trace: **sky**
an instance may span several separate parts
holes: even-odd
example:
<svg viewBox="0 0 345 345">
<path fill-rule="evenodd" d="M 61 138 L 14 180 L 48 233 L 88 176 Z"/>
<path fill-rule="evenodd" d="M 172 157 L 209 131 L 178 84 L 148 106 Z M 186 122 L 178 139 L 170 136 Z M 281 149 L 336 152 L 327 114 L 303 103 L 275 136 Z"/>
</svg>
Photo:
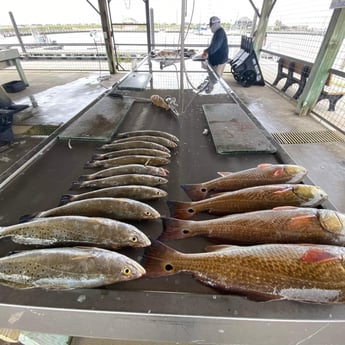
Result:
<svg viewBox="0 0 345 345">
<path fill-rule="evenodd" d="M 100 19 L 97 13 L 86 0 L 1 0 L 0 25 L 11 25 L 10 17 L 8 13 L 11 11 L 18 25 L 29 24 L 57 24 L 100 23 Z M 188 21 L 193 13 L 193 23 L 204 23 L 208 22 L 208 18 L 213 15 L 219 16 L 223 22 L 233 22 L 242 16 L 246 16 L 252 19 L 254 14 L 252 6 L 248 0 L 194 0 L 186 0 L 187 6 L 186 20 Z M 145 23 L 145 4 L 143 0 L 111 0 L 110 4 L 111 8 L 112 20 L 114 23 L 119 22 L 126 18 L 133 18 L 142 23 Z M 179 23 L 181 18 L 180 11 L 182 0 L 149 0 L 150 7 L 154 9 L 154 18 L 156 23 Z M 295 5 L 307 7 L 308 2 L 314 11 L 318 8 L 329 8 L 331 0 L 297 0 L 278 0 L 275 8 L 279 5 L 284 3 L 291 8 Z M 263 0 L 253 0 L 256 6 L 260 11 Z M 88 1 L 98 8 L 98 0 L 90 0 Z M 302 21 L 306 11 L 299 11 Z M 194 9 L 194 13 L 192 10 L 193 3 L 195 4 Z M 273 9 L 272 16 L 276 12 Z"/>
</svg>

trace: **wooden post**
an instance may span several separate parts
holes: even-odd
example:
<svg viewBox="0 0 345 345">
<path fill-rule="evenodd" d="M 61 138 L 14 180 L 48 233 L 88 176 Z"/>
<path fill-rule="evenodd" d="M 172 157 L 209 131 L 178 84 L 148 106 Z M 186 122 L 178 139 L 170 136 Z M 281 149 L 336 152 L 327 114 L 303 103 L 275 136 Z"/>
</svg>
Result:
<svg viewBox="0 0 345 345">
<path fill-rule="evenodd" d="M 340 8 L 334 10 L 326 33 L 315 61 L 309 77 L 303 92 L 300 96 L 296 111 L 301 116 L 308 115 L 315 105 L 327 79 L 329 69 L 332 68 L 333 64 L 345 36 L 345 8 Z"/>
<path fill-rule="evenodd" d="M 275 3 L 275 0 L 264 0 L 262 7 L 259 21 L 258 26 L 256 33 L 255 39 L 253 41 L 253 45 L 257 58 L 259 59 L 261 49 L 265 40 L 266 33 L 269 17 L 273 7 Z"/>
</svg>

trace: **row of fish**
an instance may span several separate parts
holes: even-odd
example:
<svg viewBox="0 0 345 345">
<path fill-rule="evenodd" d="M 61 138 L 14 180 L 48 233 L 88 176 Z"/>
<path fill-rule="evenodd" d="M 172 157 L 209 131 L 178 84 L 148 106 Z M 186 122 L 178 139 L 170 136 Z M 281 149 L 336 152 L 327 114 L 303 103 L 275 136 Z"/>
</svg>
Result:
<svg viewBox="0 0 345 345">
<path fill-rule="evenodd" d="M 111 161 L 113 156 L 126 157 L 128 164 L 123 165 L 112 162 L 108 168 L 88 175 L 81 176 L 78 182 L 72 184 L 73 189 L 89 188 L 93 190 L 84 193 L 63 195 L 61 199 L 61 204 L 57 207 L 21 217 L 20 223 L 0 228 L 0 238 L 9 237 L 16 243 L 37 246 L 57 246 L 56 248 L 34 249 L 0 258 L 0 284 L 19 288 L 28 288 L 39 287 L 47 289 L 69 289 L 85 287 L 95 287 L 122 281 L 137 279 L 145 274 L 145 269 L 136 261 L 124 255 L 113 251 L 125 247 L 147 247 L 152 243 L 147 236 L 135 226 L 125 222 L 132 220 L 147 220 L 160 218 L 159 212 L 142 200 L 150 200 L 167 196 L 166 192 L 154 187 L 167 183 L 168 170 L 158 166 L 167 164 L 168 147 L 176 147 L 178 139 L 168 133 L 156 131 L 129 132 L 120 134 L 121 139 L 102 146 L 100 150 L 113 150 L 101 156 L 94 155 L 94 158 Z M 146 146 L 146 150 L 157 153 L 159 142 L 164 145 L 162 158 L 166 159 L 160 164 L 150 156 L 143 155 L 137 147 Z M 59 247 L 62 245 L 82 245 L 86 247 Z M 108 164 L 100 164 L 96 166 L 108 167 Z M 140 140 L 132 140 L 140 136 Z M 121 143 L 118 147 L 114 146 Z"/>
<path fill-rule="evenodd" d="M 182 272 L 191 274 L 196 280 L 213 288 L 228 293 L 243 295 L 251 299 L 263 301 L 283 299 L 316 303 L 345 303 L 345 267 L 343 258 L 345 253 L 345 215 L 337 211 L 315 208 L 327 199 L 327 195 L 321 188 L 301 183 L 307 171 L 302 167 L 287 165 L 265 165 L 231 174 L 223 172 L 222 177 L 198 184 L 181 186 L 193 202 L 168 201 L 171 217 L 162 217 L 163 229 L 161 236 L 146 249 L 142 264 L 145 268 L 147 277 L 168 276 Z M 162 243 L 161 241 L 190 238 L 196 236 L 204 236 L 223 244 L 207 247 L 205 253 L 182 253 Z M 200 212 L 206 212 L 223 217 L 205 220 L 187 220 Z"/>
</svg>

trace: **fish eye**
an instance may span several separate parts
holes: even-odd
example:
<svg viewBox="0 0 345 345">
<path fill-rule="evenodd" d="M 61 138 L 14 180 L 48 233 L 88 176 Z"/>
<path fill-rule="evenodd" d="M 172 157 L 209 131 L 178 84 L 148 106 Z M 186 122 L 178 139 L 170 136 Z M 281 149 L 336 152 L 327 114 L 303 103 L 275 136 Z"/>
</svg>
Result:
<svg viewBox="0 0 345 345">
<path fill-rule="evenodd" d="M 150 211 L 146 211 L 145 214 L 147 216 L 151 216 L 151 212 Z"/>
<path fill-rule="evenodd" d="M 122 273 L 127 276 L 131 274 L 131 269 L 127 267 L 125 267 L 122 269 Z"/>
<path fill-rule="evenodd" d="M 131 242 L 136 243 L 138 240 L 139 239 L 135 236 L 133 236 L 130 238 Z"/>
<path fill-rule="evenodd" d="M 173 266 L 171 264 L 167 264 L 166 266 L 165 264 L 165 270 L 168 271 L 172 271 L 173 270 Z"/>
<path fill-rule="evenodd" d="M 205 188 L 201 188 L 201 192 L 206 192 L 208 190 Z"/>
<path fill-rule="evenodd" d="M 186 212 L 190 213 L 194 213 L 194 210 L 191 208 L 190 208 L 186 210 L 188 211 Z"/>
<path fill-rule="evenodd" d="M 181 231 L 183 232 L 181 233 L 185 234 L 189 234 L 191 232 L 187 229 L 185 229 Z"/>
</svg>

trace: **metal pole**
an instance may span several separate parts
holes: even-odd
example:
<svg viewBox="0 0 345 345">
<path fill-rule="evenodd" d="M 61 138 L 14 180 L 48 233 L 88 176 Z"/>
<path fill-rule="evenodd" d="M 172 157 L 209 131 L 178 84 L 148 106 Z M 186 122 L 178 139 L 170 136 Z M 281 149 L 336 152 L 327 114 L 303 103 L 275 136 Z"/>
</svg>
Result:
<svg viewBox="0 0 345 345">
<path fill-rule="evenodd" d="M 101 17 L 102 28 L 107 56 L 108 63 L 109 69 L 110 74 L 116 74 L 115 59 L 114 48 L 112 44 L 111 38 L 111 34 L 109 16 L 108 8 L 106 2 L 106 0 L 98 0 L 100 17 Z"/>
<path fill-rule="evenodd" d="M 9 12 L 9 15 L 13 26 L 17 37 L 22 50 L 22 52 L 26 54 L 26 50 L 22 40 L 21 37 L 21 36 L 16 23 L 12 12 Z"/>
<path fill-rule="evenodd" d="M 184 60 L 184 34 L 185 20 L 186 4 L 186 0 L 182 0 L 181 9 L 181 17 L 180 36 L 181 40 L 180 59 L 180 66 L 181 64 L 180 73 L 180 91 L 183 92 L 184 86 L 183 80 Z"/>
<path fill-rule="evenodd" d="M 150 8 L 150 19 L 151 35 L 151 39 L 152 49 L 155 49 L 155 38 L 154 21 L 154 13 L 153 8 Z"/>
</svg>

